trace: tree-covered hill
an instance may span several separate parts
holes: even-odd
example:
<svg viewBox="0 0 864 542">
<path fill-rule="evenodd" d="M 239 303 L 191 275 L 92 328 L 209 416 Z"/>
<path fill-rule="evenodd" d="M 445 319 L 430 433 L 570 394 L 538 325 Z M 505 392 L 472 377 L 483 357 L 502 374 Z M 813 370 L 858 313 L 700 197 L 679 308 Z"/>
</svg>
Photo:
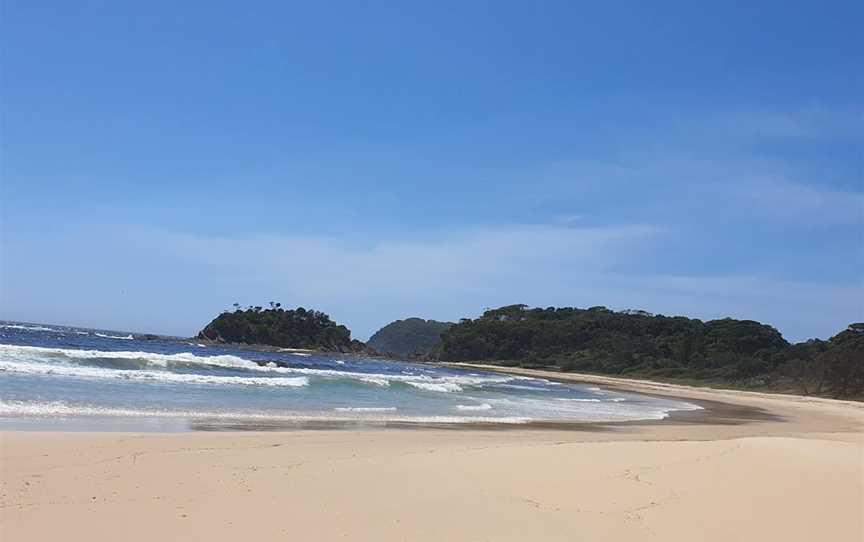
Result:
<svg viewBox="0 0 864 542">
<path fill-rule="evenodd" d="M 332 321 L 328 315 L 322 312 L 301 307 L 293 310 L 284 310 L 279 303 L 271 303 L 271 308 L 266 310 L 259 306 L 242 309 L 236 306 L 236 310 L 223 312 L 207 325 L 198 335 L 198 339 L 222 342 L 277 346 L 287 348 L 313 349 L 344 352 L 361 350 L 364 346 L 361 342 L 351 339 L 349 329 Z"/>
<path fill-rule="evenodd" d="M 441 341 L 432 354 L 443 361 L 472 361 L 531 367 L 555 367 L 565 371 L 580 371 L 623 375 L 739 383 L 745 386 L 798 387 L 804 392 L 847 396 L 864 394 L 864 324 L 855 324 L 828 341 L 812 341 L 791 346 L 772 326 L 749 320 L 722 319 L 704 322 L 696 319 L 655 315 L 642 311 L 615 312 L 605 308 L 530 308 L 524 305 L 511 305 L 487 311 L 477 319 L 464 319 L 443 333 Z"/>
<path fill-rule="evenodd" d="M 392 322 L 377 331 L 366 344 L 377 352 L 404 357 L 423 357 L 429 354 L 433 348 L 440 342 L 441 334 L 454 324 L 447 322 L 441 322 L 433 320 L 426 320 L 414 317 Z"/>
</svg>

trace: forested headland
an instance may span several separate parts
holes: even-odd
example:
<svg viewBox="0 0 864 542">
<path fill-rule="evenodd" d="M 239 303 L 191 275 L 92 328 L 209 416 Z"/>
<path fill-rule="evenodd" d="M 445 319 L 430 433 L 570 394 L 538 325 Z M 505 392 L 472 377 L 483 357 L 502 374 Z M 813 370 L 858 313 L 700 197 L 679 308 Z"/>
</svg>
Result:
<svg viewBox="0 0 864 542">
<path fill-rule="evenodd" d="M 578 308 L 530 308 L 525 305 L 511 305 L 484 312 L 479 318 L 462 320 L 444 332 L 430 356 L 443 361 L 476 362 L 515 366 L 704 383 L 718 383 L 746 388 L 761 388 L 840 397 L 859 397 L 864 395 L 864 323 L 856 323 L 827 340 L 815 339 L 796 344 L 788 343 L 775 328 L 760 322 L 727 318 L 707 321 L 678 316 L 655 315 L 644 311 L 613 311 L 604 307 Z"/>
<path fill-rule="evenodd" d="M 838 397 L 864 397 L 864 323 L 854 323 L 827 340 L 815 339 L 791 345 L 774 327 L 757 321 L 726 318 L 706 321 L 682 316 L 667 316 L 639 310 L 616 311 L 600 306 L 585 309 L 566 307 L 531 308 L 519 303 L 485 311 L 480 317 L 454 323 L 412 318 L 392 322 L 375 333 L 366 344 L 351 338 L 351 331 L 322 312 L 301 307 L 288 310 L 273 302 L 269 308 L 236 306 L 214 318 L 198 335 L 199 340 L 374 355 L 378 354 L 431 362 L 471 362 L 656 379 L 697 384 L 708 384 Z"/>
<path fill-rule="evenodd" d="M 285 348 L 308 349 L 342 352 L 360 351 L 364 349 L 363 342 L 352 340 L 350 331 L 346 326 L 335 323 L 326 313 L 315 310 L 308 310 L 302 307 L 287 310 L 282 308 L 280 303 L 271 303 L 269 310 L 259 306 L 251 306 L 244 309 L 235 304 L 235 310 L 223 312 L 208 324 L 198 335 L 198 339 L 218 342 L 276 346 Z"/>
<path fill-rule="evenodd" d="M 380 329 L 366 342 L 367 346 L 382 354 L 388 355 L 405 356 L 414 358 L 428 356 L 441 340 L 441 334 L 452 326 L 452 322 L 442 322 L 413 317 L 394 321 Z"/>
</svg>

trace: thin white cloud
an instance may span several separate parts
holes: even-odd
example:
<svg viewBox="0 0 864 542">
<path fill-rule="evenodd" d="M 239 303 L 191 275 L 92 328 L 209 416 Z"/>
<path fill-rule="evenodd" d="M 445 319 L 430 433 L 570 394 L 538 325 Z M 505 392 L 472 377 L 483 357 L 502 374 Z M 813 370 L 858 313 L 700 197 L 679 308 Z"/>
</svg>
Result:
<svg viewBox="0 0 864 542">
<path fill-rule="evenodd" d="M 791 220 L 799 220 L 814 223 L 852 223 L 864 227 L 864 193 L 843 191 L 795 182 L 779 178 L 768 177 L 746 182 L 735 183 L 727 188 L 746 204 L 770 217 Z"/>
<path fill-rule="evenodd" d="M 782 264 L 764 264 L 762 273 L 748 267 L 748 251 L 761 251 L 747 233 L 753 224 L 772 223 L 789 230 L 823 224 L 842 243 L 863 226 L 864 195 L 844 172 L 825 169 L 789 152 L 764 153 L 763 145 L 862 141 L 861 112 L 806 111 L 730 111 L 707 115 L 680 115 L 641 125 L 615 126 L 597 135 L 599 152 L 506 172 L 503 189 L 554 225 L 463 229 L 440 235 L 407 223 L 405 231 L 370 237 L 362 226 L 329 237 L 277 234 L 202 235 L 114 228 L 74 232 L 62 239 L 31 238 L 4 242 L 4 276 L 0 277 L 0 317 L 105 325 L 131 329 L 190 333 L 232 302 L 301 304 L 325 310 L 364 337 L 389 320 L 415 315 L 450 320 L 478 314 L 484 307 L 520 302 L 536 305 L 602 305 L 708 318 L 730 316 L 759 319 L 777 326 L 791 339 L 831 335 L 851 321 L 863 319 L 861 281 L 792 281 Z M 722 245 L 716 261 L 732 260 L 737 267 L 727 275 L 706 276 L 704 261 L 690 267 L 684 258 L 667 258 L 664 252 L 705 254 L 707 225 L 728 232 L 730 239 L 741 239 L 741 246 Z M 773 228 L 762 241 L 778 253 L 795 237 L 777 238 Z M 803 264 L 819 246 L 793 245 Z M 294 211 L 325 222 L 327 213 L 300 208 Z M 847 262 L 856 255 L 836 253 L 837 262 Z M 683 266 L 679 271 L 666 268 L 668 260 Z M 802 269 L 821 275 L 816 266 L 803 265 Z M 227 225 L 231 217 L 213 217 Z M 466 184 L 475 178 L 462 171 Z M 595 223 L 620 225 L 590 228 Z M 254 221 L 244 215 L 245 227 Z"/>
<path fill-rule="evenodd" d="M 829 146 L 851 149 L 864 144 L 864 114 L 859 110 L 840 111 L 815 108 L 797 111 L 734 110 L 704 115 L 670 116 L 656 122 L 630 127 L 617 126 L 601 136 L 615 142 L 604 146 L 615 151 L 545 163 L 539 166 L 531 177 L 548 188 L 531 194 L 538 204 L 552 205 L 569 201 L 579 210 L 598 206 L 604 215 L 635 216 L 660 224 L 722 220 L 807 225 L 818 224 L 856 224 L 864 228 L 864 193 L 860 188 L 860 170 L 851 171 L 847 162 L 827 163 L 808 159 L 805 151 L 822 152 Z"/>
<path fill-rule="evenodd" d="M 122 329 L 165 331 L 190 335 L 231 302 L 263 304 L 270 300 L 322 309 L 350 327 L 362 339 L 393 319 L 416 316 L 450 320 L 477 315 L 484 308 L 519 302 L 539 306 L 580 306 L 605 305 L 616 309 L 639 308 L 655 312 L 709 318 L 728 316 L 757 319 L 775 325 L 791 339 L 830 336 L 853 320 L 862 320 L 861 284 L 808 283 L 749 276 L 702 277 L 646 273 L 640 264 L 644 255 L 662 256 L 664 231 L 655 227 L 639 225 L 607 228 L 525 227 L 468 231 L 429 241 L 382 241 L 370 244 L 325 238 L 272 235 L 221 237 L 114 228 L 94 244 L 92 232 L 78 232 L 63 239 L 43 240 L 35 251 L 32 246 L 11 247 L 6 253 L 18 263 L 4 276 L 2 317 L 45 320 L 69 323 L 94 324 Z M 55 273 L 56 263 L 74 253 L 77 263 Z M 154 329 L 153 321 L 167 327 Z"/>
<path fill-rule="evenodd" d="M 662 232 L 654 226 L 636 225 L 604 228 L 574 228 L 531 226 L 467 231 L 428 241 L 381 241 L 364 247 L 361 240 L 272 235 L 221 237 L 152 233 L 141 242 L 152 244 L 155 250 L 171 250 L 174 257 L 205 264 L 217 270 L 232 271 L 242 270 L 247 277 L 289 277 L 302 279 L 302 289 L 322 294 L 349 295 L 356 290 L 383 289 L 407 293 L 436 284 L 448 284 L 464 290 L 486 290 L 499 286 L 504 277 L 520 277 L 528 270 L 554 272 L 561 267 L 600 271 L 613 267 L 632 258 L 642 244 L 652 242 Z"/>
</svg>

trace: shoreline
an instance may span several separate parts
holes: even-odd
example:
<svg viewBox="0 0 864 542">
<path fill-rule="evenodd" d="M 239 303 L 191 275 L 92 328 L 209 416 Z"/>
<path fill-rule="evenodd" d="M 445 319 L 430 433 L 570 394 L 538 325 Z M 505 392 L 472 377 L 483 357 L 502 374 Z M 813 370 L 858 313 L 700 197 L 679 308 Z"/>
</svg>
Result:
<svg viewBox="0 0 864 542">
<path fill-rule="evenodd" d="M 864 505 L 864 405 L 850 402 L 700 388 L 600 377 L 518 370 L 518 374 L 583 382 L 702 403 L 707 410 L 679 412 L 665 420 L 584 425 L 576 430 L 518 426 L 505 431 L 474 427 L 341 430 L 212 431 L 149 433 L 0 431 L 0 536 L 3 540 L 134 541 L 207 539 L 213 542 L 232 541 L 238 538 L 319 540 L 423 540 L 568 541 L 578 537 L 590 540 L 724 541 L 728 540 L 859 541 L 864 533 L 860 511 Z M 502 372 L 498 367 L 470 366 Z"/>
<path fill-rule="evenodd" d="M 89 414 L 72 414 L 55 419 L 51 417 L 22 415 L 0 417 L 0 432 L 18 432 L 131 433 L 168 434 L 205 431 L 210 432 L 300 431 L 309 430 L 319 431 L 432 430 L 480 431 L 608 431 L 613 429 L 658 424 L 742 424 L 752 421 L 772 419 L 772 415 L 765 413 L 761 409 L 702 399 L 684 399 L 675 395 L 663 395 L 603 384 L 603 389 L 646 397 L 672 399 L 697 407 L 693 409 L 669 410 L 664 417 L 622 420 L 581 420 L 527 419 L 523 421 L 511 421 L 481 416 L 459 419 L 455 416 L 440 415 L 383 418 L 305 416 L 243 417 L 233 418 L 229 415 L 217 417 L 155 416 L 132 417 Z M 568 379 L 557 379 L 563 382 L 585 383 Z M 462 368 L 481 369 L 479 365 Z"/>
<path fill-rule="evenodd" d="M 550 431 L 638 435 L 661 439 L 683 426 L 690 427 L 693 438 L 732 438 L 751 435 L 788 435 L 819 428 L 821 432 L 864 433 L 864 403 L 860 402 L 784 394 L 720 389 L 580 373 L 571 373 L 471 363 L 442 363 L 450 367 L 509 375 L 532 377 L 572 384 L 595 384 L 612 391 L 686 402 L 701 408 L 692 410 L 671 410 L 665 418 L 612 421 L 570 420 L 532 420 L 524 422 L 403 420 L 399 419 L 301 417 L 280 419 L 156 417 L 133 418 L 102 416 L 73 416 L 56 420 L 38 417 L 8 417 L 0 420 L 0 434 L 18 432 L 57 433 L 172 434 L 206 432 L 277 432 L 316 431 L 361 432 L 388 431 L 474 431 L 537 432 Z M 807 407 L 821 405 L 816 411 Z M 651 426 L 650 435 L 644 429 Z"/>
<path fill-rule="evenodd" d="M 723 389 L 578 373 L 563 373 L 552 371 L 467 363 L 448 363 L 451 367 L 482 370 L 521 376 L 528 376 L 569 383 L 595 384 L 611 390 L 685 401 L 700 405 L 705 410 L 691 411 L 672 411 L 667 419 L 606 424 L 616 426 L 652 426 L 652 436 L 674 432 L 660 428 L 674 426 L 688 426 L 694 429 L 693 434 L 708 434 L 712 438 L 735 438 L 745 436 L 772 436 L 799 435 L 813 432 L 821 434 L 836 433 L 853 439 L 864 440 L 864 402 L 785 394 Z"/>
<path fill-rule="evenodd" d="M 587 373 L 557 371 L 465 362 L 440 362 L 439 365 L 463 369 L 475 369 L 511 375 L 529 376 L 568 383 L 601 384 L 611 389 L 617 389 L 621 391 L 631 391 L 649 395 L 681 397 L 682 394 L 705 392 L 713 394 L 733 394 L 739 397 L 749 397 L 799 399 L 808 402 L 818 402 L 823 401 L 830 404 L 860 405 L 864 410 L 864 401 L 842 399 L 777 392 L 768 392 L 706 386 L 697 386 L 644 379 L 619 377 Z"/>
</svg>

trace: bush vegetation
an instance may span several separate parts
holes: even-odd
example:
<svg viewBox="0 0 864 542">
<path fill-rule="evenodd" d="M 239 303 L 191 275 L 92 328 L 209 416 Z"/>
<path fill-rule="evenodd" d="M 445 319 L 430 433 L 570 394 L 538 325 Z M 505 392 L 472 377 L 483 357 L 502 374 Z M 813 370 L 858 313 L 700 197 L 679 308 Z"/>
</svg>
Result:
<svg viewBox="0 0 864 542">
<path fill-rule="evenodd" d="M 440 342 L 441 334 L 454 324 L 447 322 L 441 322 L 433 320 L 425 320 L 417 317 L 394 321 L 377 331 L 367 342 L 367 346 L 382 354 L 413 358 L 427 356 L 436 345 Z"/>
<path fill-rule="evenodd" d="M 279 346 L 287 348 L 314 349 L 332 351 L 349 351 L 362 349 L 363 345 L 358 341 L 352 341 L 349 329 L 332 321 L 328 315 L 319 311 L 306 309 L 302 307 L 292 310 L 284 310 L 279 303 L 271 303 L 269 310 L 258 306 L 242 309 L 235 303 L 235 310 L 223 312 L 206 326 L 198 335 L 199 339 L 221 342 Z"/>
<path fill-rule="evenodd" d="M 722 319 L 706 321 L 677 316 L 654 315 L 644 311 L 615 312 L 604 307 L 578 308 L 530 308 L 525 305 L 510 305 L 487 311 L 477 319 L 464 319 L 444 332 L 441 341 L 433 350 L 432 356 L 443 361 L 470 361 L 526 367 L 549 367 L 561 370 L 732 384 L 744 387 L 786 388 L 804 393 L 847 397 L 864 395 L 864 324 L 854 324 L 827 341 L 815 340 L 791 345 L 773 327 L 751 320 Z"/>
</svg>

